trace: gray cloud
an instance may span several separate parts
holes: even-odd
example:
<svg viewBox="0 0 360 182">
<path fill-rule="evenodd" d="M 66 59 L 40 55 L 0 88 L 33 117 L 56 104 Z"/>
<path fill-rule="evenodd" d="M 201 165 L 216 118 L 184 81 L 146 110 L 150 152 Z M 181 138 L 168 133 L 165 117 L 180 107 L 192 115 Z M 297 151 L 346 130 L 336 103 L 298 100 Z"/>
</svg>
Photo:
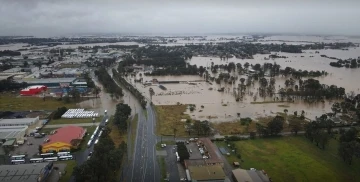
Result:
<svg viewBox="0 0 360 182">
<path fill-rule="evenodd" d="M 359 12 L 360 2 L 353 0 L 338 1 L 334 0 L 318 0 L 314 2 L 310 0 L 254 0 L 250 1 L 240 0 L 150 0 L 146 1 L 126 0 L 61 0 L 0 0 L 0 35 L 25 35 L 46 36 L 63 35 L 81 33 L 112 33 L 181 34 L 186 33 L 190 34 L 213 33 L 241 33 L 252 32 L 275 33 L 313 33 L 358 35 L 360 31 L 360 10 Z"/>
</svg>

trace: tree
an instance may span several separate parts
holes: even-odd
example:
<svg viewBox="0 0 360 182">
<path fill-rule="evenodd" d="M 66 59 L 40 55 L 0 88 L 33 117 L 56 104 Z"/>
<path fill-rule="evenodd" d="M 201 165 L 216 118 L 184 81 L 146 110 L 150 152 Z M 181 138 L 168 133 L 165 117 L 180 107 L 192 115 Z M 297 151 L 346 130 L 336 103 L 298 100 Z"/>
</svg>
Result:
<svg viewBox="0 0 360 182">
<path fill-rule="evenodd" d="M 184 162 L 182 161 L 189 159 L 190 156 L 188 152 L 187 148 L 183 142 L 178 142 L 176 143 L 177 147 L 177 151 L 180 158 L 180 162 Z"/>
<path fill-rule="evenodd" d="M 295 118 L 297 115 L 297 111 L 295 111 L 294 114 Z"/>
<path fill-rule="evenodd" d="M 289 125 L 291 129 L 291 133 L 292 131 L 296 136 L 299 130 L 300 131 L 302 127 L 300 120 L 299 120 L 296 118 L 291 118 L 293 119 L 289 119 Z"/>
<path fill-rule="evenodd" d="M 269 131 L 269 134 L 272 135 L 277 135 L 283 130 L 284 118 L 281 116 L 278 116 L 274 117 L 272 121 L 269 122 L 267 126 Z"/>
<path fill-rule="evenodd" d="M 38 147 L 39 154 L 43 153 L 42 152 L 43 147 L 44 146 L 40 145 Z"/>
<path fill-rule="evenodd" d="M 284 113 L 287 114 L 288 113 L 288 109 L 284 109 Z"/>
<path fill-rule="evenodd" d="M 93 88 L 93 94 L 94 94 L 97 99 L 98 97 L 98 95 L 101 91 L 100 87 L 96 86 Z"/>
</svg>

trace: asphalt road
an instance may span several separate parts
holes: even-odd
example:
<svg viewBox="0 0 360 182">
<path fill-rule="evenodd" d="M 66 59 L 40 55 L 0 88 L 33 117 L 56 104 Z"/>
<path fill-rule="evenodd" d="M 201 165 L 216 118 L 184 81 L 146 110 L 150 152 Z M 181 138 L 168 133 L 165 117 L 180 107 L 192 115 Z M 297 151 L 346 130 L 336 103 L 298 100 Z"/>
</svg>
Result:
<svg viewBox="0 0 360 182">
<path fill-rule="evenodd" d="M 166 147 L 167 155 L 165 158 L 166 168 L 169 175 L 169 181 L 174 182 L 180 182 L 180 178 L 178 168 L 177 161 L 175 153 L 176 151 L 176 147 L 174 150 L 174 146 L 171 145 Z"/>
</svg>

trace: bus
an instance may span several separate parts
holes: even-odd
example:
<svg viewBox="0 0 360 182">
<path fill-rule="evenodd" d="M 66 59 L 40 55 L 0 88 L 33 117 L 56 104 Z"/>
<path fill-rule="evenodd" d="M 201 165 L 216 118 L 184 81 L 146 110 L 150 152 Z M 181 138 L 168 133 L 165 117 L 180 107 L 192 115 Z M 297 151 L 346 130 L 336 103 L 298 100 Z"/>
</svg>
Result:
<svg viewBox="0 0 360 182">
<path fill-rule="evenodd" d="M 58 161 L 58 157 L 47 157 L 49 158 L 44 158 L 44 161 L 48 162 L 53 161 Z"/>
<path fill-rule="evenodd" d="M 102 134 L 102 132 L 101 130 L 98 136 L 100 138 Z"/>
<path fill-rule="evenodd" d="M 72 160 L 73 158 L 73 156 L 71 155 L 67 155 L 69 156 L 61 156 L 60 155 L 59 160 Z"/>
<path fill-rule="evenodd" d="M 70 152 L 58 152 L 57 155 L 58 157 L 63 156 L 69 156 L 70 154 Z"/>
<path fill-rule="evenodd" d="M 43 158 L 50 157 L 54 156 L 54 153 L 43 153 L 39 155 Z"/>
<path fill-rule="evenodd" d="M 42 158 L 32 158 L 31 160 L 30 158 L 30 163 L 40 163 L 44 162 L 44 159 Z"/>
<path fill-rule="evenodd" d="M 99 139 L 98 139 L 93 143 L 96 144 L 97 144 Z"/>
<path fill-rule="evenodd" d="M 10 159 L 13 160 L 20 160 L 25 158 L 27 156 L 25 155 L 14 155 L 16 156 L 11 156 Z"/>
<path fill-rule="evenodd" d="M 25 159 L 20 159 L 22 160 L 11 160 L 11 163 L 15 165 L 18 164 L 25 164 Z"/>
</svg>

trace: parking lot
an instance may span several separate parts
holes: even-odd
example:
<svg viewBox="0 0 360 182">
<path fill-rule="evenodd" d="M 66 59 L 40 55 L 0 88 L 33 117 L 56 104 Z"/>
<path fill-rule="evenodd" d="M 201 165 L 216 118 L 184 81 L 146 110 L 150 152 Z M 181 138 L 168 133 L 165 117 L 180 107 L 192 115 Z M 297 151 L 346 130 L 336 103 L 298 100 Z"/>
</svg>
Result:
<svg viewBox="0 0 360 182">
<path fill-rule="evenodd" d="M 22 145 L 18 145 L 17 148 L 16 146 L 13 152 L 11 152 L 11 155 L 22 154 L 27 154 L 29 159 L 30 158 L 31 158 L 35 155 L 39 153 L 39 145 L 41 145 L 44 143 L 44 139 L 47 138 L 46 136 L 42 138 L 27 137 L 27 141 Z M 30 144 L 32 145 L 29 145 Z"/>
<path fill-rule="evenodd" d="M 188 150 L 190 155 L 189 159 L 202 159 L 202 156 L 199 150 L 199 147 L 198 147 L 196 142 L 189 142 L 189 144 L 186 144 L 186 146 Z"/>
</svg>

